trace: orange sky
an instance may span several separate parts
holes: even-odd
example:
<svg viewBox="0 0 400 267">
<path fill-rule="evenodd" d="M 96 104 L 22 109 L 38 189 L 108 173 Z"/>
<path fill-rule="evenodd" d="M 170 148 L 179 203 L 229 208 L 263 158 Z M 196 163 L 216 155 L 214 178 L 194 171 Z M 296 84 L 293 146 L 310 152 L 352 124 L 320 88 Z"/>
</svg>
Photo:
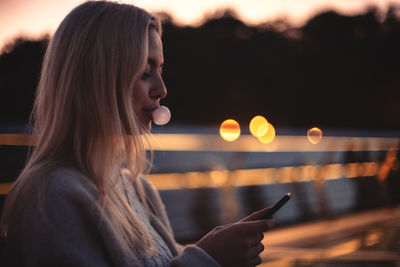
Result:
<svg viewBox="0 0 400 267">
<path fill-rule="evenodd" d="M 252 24 L 281 18 L 285 18 L 295 25 L 300 25 L 306 21 L 309 17 L 318 12 L 330 8 L 345 14 L 355 14 L 364 11 L 367 6 L 373 5 L 379 7 L 384 13 L 391 2 L 400 5 L 400 0 L 200 0 L 122 0 L 122 2 L 129 2 L 145 8 L 151 11 L 157 11 L 164 10 L 170 13 L 174 17 L 175 21 L 181 24 L 198 24 L 205 14 L 214 12 L 217 9 L 231 7 L 235 9 L 241 18 L 246 22 Z M 0 0 L 0 50 L 6 42 L 19 35 L 23 35 L 35 37 L 45 33 L 52 33 L 63 18 L 73 7 L 82 2 L 82 0 Z"/>
</svg>

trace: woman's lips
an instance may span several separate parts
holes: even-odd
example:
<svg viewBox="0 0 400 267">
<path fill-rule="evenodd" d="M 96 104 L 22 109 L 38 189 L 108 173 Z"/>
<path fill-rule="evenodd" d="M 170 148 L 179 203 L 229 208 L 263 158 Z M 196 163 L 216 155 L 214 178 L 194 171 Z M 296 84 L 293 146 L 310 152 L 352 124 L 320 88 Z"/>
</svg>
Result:
<svg viewBox="0 0 400 267">
<path fill-rule="evenodd" d="M 152 112 L 160 106 L 154 106 L 156 107 L 148 108 L 144 108 L 142 109 L 146 112 Z"/>
<path fill-rule="evenodd" d="M 142 109 L 148 121 L 152 121 L 153 119 L 153 118 L 152 114 L 154 110 L 158 108 L 158 106 L 154 106 L 156 107 L 146 108 L 144 108 Z"/>
</svg>

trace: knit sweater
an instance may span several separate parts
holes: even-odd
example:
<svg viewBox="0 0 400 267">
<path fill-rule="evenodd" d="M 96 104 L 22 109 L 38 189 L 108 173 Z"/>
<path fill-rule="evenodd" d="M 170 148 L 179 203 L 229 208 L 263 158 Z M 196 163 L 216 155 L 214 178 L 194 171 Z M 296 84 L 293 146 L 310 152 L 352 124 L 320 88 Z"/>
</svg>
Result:
<svg viewBox="0 0 400 267">
<path fill-rule="evenodd" d="M 188 266 L 192 267 L 201 266 L 221 266 L 204 251 L 197 246 L 191 245 L 183 247 L 175 242 L 170 224 L 160 197 L 157 191 L 144 176 L 140 178 L 149 201 L 149 205 L 152 211 L 149 215 L 144 209 L 137 197 L 133 186 L 125 176 L 130 174 L 124 172 L 123 184 L 128 202 L 134 210 L 144 221 L 155 241 L 159 254 L 154 256 L 144 255 L 139 257 L 133 256 L 128 256 L 124 253 L 121 245 L 115 237 L 109 223 L 103 217 L 106 212 L 98 200 L 98 191 L 92 182 L 76 171 L 64 168 L 55 170 L 44 179 L 41 188 L 45 188 L 44 193 L 44 204 L 46 216 L 42 216 L 38 209 L 39 202 L 38 195 L 34 189 L 28 190 L 26 200 L 21 211 L 17 215 L 8 229 L 7 236 L 3 241 L 1 266 L 35 267 L 50 266 L 77 266 L 81 267 L 92 266 L 99 267 L 114 266 L 118 267 L 133 266 Z"/>
</svg>

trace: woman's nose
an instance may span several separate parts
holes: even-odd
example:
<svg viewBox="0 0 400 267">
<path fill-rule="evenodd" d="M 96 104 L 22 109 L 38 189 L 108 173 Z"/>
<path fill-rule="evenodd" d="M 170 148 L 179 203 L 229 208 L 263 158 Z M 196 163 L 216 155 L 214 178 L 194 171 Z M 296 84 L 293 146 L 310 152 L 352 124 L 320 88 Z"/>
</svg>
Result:
<svg viewBox="0 0 400 267">
<path fill-rule="evenodd" d="M 153 88 L 154 89 L 150 91 L 150 97 L 154 99 L 162 99 L 166 97 L 167 95 L 167 90 L 163 80 L 162 77 L 159 77 L 158 81 L 157 79 L 157 82 Z"/>
</svg>

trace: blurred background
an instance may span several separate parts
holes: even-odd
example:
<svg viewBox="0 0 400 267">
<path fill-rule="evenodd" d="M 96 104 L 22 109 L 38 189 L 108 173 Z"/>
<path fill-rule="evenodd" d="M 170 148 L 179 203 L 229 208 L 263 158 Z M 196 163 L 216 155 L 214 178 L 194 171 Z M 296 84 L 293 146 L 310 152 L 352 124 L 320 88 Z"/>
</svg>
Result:
<svg viewBox="0 0 400 267">
<path fill-rule="evenodd" d="M 169 96 L 162 102 L 172 110 L 172 121 L 166 126 L 153 128 L 154 163 L 149 178 L 160 191 L 178 241 L 185 243 L 193 242 L 217 225 L 235 221 L 259 209 L 273 204 L 289 191 L 294 196 L 276 215 L 277 227 L 266 234 L 263 266 L 400 266 L 400 180 L 399 157 L 400 121 L 400 1 L 335 1 L 313 0 L 261 1 L 257 0 L 169 1 L 128 1 L 158 14 L 163 20 L 163 35 L 165 62 L 163 74 Z M 66 14 L 81 1 L 19 0 L 0 0 L 0 191 L 2 200 L 25 163 L 27 151 L 32 144 L 26 139 L 28 117 L 31 110 L 42 59 L 51 35 Z"/>
</svg>

